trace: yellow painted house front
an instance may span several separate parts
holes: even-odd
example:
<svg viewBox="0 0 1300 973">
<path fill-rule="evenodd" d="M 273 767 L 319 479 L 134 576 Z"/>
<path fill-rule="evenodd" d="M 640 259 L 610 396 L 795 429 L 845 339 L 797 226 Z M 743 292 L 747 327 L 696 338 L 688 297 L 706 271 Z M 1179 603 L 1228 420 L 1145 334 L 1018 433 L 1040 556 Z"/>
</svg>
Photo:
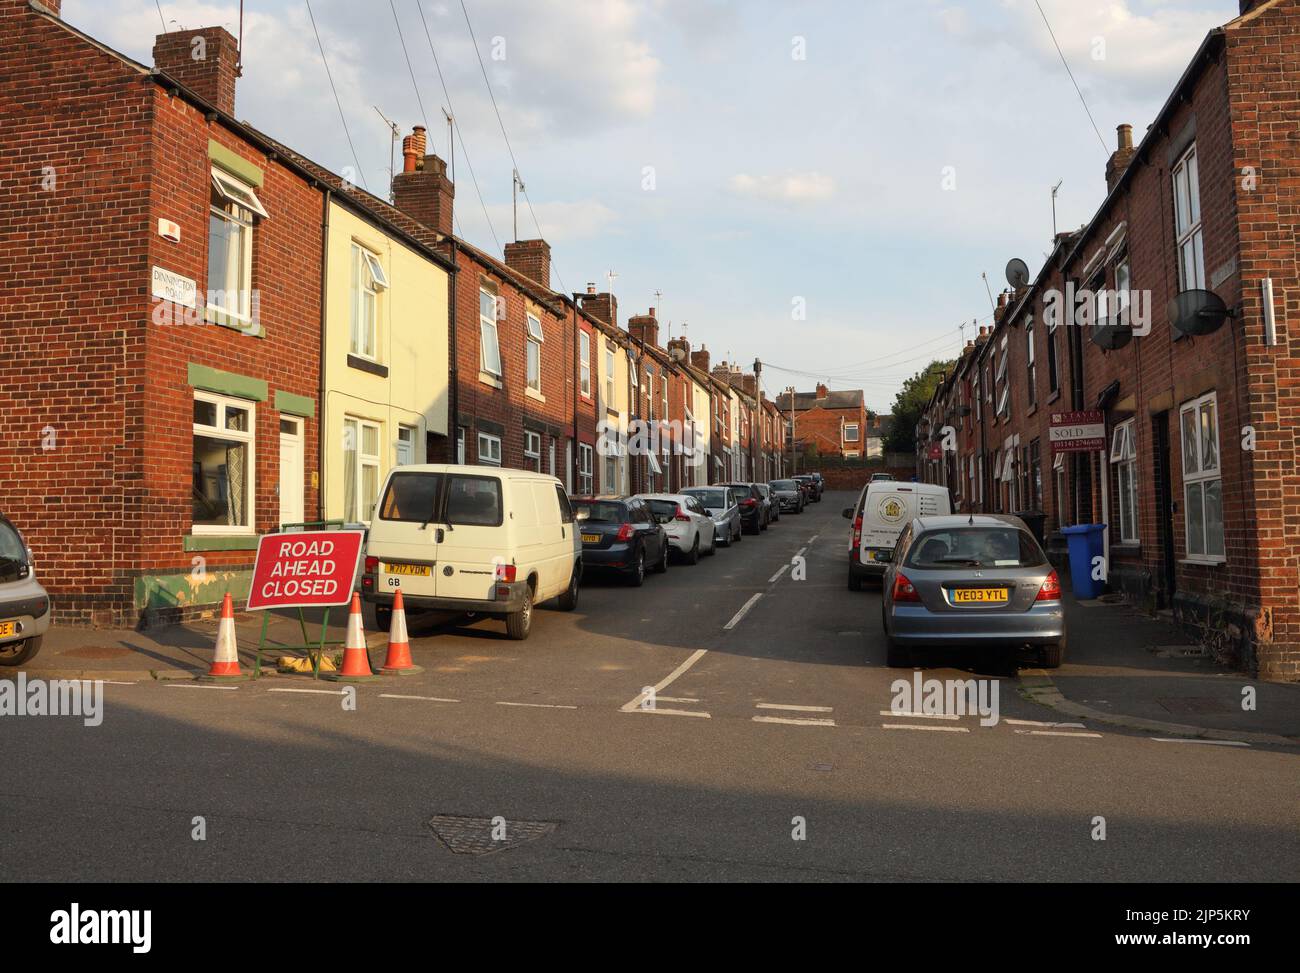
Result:
<svg viewBox="0 0 1300 973">
<path fill-rule="evenodd" d="M 449 385 L 448 269 L 401 239 L 331 202 L 329 215 L 322 449 L 325 518 L 369 525 L 384 478 L 394 466 L 427 462 L 429 435 L 446 436 L 448 429 Z"/>
</svg>

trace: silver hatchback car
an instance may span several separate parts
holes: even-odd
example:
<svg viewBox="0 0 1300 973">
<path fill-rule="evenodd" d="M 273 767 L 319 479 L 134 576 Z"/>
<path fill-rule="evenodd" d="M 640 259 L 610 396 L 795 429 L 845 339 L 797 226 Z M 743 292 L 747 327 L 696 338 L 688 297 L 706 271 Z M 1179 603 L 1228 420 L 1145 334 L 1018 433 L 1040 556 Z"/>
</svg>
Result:
<svg viewBox="0 0 1300 973">
<path fill-rule="evenodd" d="M 26 663 L 37 654 L 50 624 L 51 606 L 49 595 L 36 579 L 31 553 L 17 529 L 7 518 L 0 514 L 0 666 L 14 666 Z"/>
<path fill-rule="evenodd" d="M 910 667 L 914 648 L 937 647 L 964 649 L 1037 647 L 1045 668 L 1059 667 L 1066 649 L 1066 628 L 1059 577 L 1034 537 L 1018 517 L 995 515 L 916 517 L 902 532 L 884 573 L 882 611 L 889 667 Z"/>
</svg>

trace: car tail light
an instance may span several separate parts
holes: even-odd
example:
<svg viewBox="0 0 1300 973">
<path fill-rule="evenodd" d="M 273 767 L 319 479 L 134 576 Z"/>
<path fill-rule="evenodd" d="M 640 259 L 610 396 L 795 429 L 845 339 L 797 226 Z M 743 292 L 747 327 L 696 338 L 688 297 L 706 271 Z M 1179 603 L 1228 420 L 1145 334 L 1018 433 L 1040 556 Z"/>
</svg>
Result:
<svg viewBox="0 0 1300 973">
<path fill-rule="evenodd" d="M 853 522 L 853 547 L 856 552 L 860 548 L 863 522 L 863 518 L 860 514 Z"/>
<path fill-rule="evenodd" d="M 379 558 L 372 556 L 367 556 L 364 560 L 364 573 L 369 574 L 374 574 L 378 572 Z"/>
<path fill-rule="evenodd" d="M 750 498 L 742 501 L 742 506 L 749 508 L 751 508 L 757 505 L 757 501 L 753 498 Z"/>
<path fill-rule="evenodd" d="M 1058 574 L 1054 569 L 1049 574 L 1037 593 L 1035 601 L 1059 601 L 1061 598 L 1061 587 Z"/>
<path fill-rule="evenodd" d="M 631 523 L 625 523 L 620 526 L 615 540 L 622 542 L 629 541 L 632 537 L 635 529 Z"/>
<path fill-rule="evenodd" d="M 891 595 L 895 602 L 917 602 L 921 600 L 916 588 L 904 574 L 898 573 L 895 578 Z"/>
<path fill-rule="evenodd" d="M 690 518 L 682 509 L 680 505 L 677 505 L 674 520 L 680 521 L 689 522 Z"/>
<path fill-rule="evenodd" d="M 495 580 L 510 583 L 514 583 L 516 579 L 517 567 L 513 564 L 498 564 L 496 567 Z"/>
</svg>

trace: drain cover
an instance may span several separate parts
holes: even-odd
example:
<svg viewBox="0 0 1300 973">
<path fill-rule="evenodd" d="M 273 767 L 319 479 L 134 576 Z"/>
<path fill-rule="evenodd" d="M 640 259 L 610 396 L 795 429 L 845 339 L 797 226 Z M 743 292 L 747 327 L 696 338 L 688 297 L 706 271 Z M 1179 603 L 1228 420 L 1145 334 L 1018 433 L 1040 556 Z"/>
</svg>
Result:
<svg viewBox="0 0 1300 973">
<path fill-rule="evenodd" d="M 437 815 L 430 819 L 429 825 L 440 842 L 454 854 L 483 855 L 519 846 L 551 834 L 558 826 L 558 822 L 508 820 L 501 817 L 489 818 L 446 815 Z"/>
</svg>

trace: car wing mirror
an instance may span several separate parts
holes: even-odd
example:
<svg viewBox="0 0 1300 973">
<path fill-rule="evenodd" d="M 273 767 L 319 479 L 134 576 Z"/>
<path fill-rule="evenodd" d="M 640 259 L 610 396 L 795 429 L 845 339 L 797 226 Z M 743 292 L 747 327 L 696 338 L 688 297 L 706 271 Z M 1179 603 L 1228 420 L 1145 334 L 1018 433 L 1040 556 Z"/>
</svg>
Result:
<svg viewBox="0 0 1300 973">
<path fill-rule="evenodd" d="M 853 507 L 847 507 L 842 509 L 842 516 L 846 519 L 852 519 L 853 513 Z"/>
</svg>

